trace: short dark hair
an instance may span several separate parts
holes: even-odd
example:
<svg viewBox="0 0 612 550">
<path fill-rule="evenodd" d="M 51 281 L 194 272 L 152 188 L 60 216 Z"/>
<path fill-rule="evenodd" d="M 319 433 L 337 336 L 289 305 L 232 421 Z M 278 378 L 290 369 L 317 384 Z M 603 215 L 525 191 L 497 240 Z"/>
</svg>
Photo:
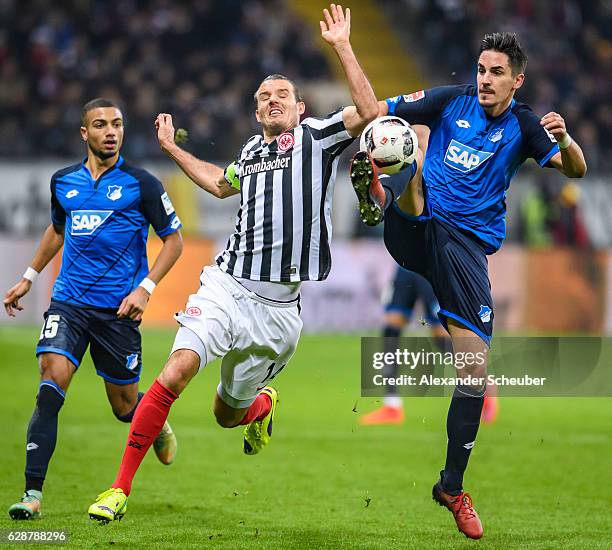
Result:
<svg viewBox="0 0 612 550">
<path fill-rule="evenodd" d="M 487 50 L 492 50 L 504 53 L 509 57 L 509 64 L 514 74 L 524 73 L 526 67 L 528 58 L 520 44 L 516 33 L 502 32 L 484 34 L 480 47 L 479 54 Z"/>
<path fill-rule="evenodd" d="M 114 107 L 118 109 L 122 112 L 120 106 L 115 102 L 111 100 L 103 98 L 96 98 L 89 101 L 83 106 L 81 114 L 81 123 L 84 127 L 86 124 L 86 116 L 88 112 L 94 109 L 101 108 Z"/>
<path fill-rule="evenodd" d="M 258 87 L 262 84 L 267 81 L 274 80 L 283 80 L 287 81 L 291 84 L 293 88 L 296 101 L 303 101 L 301 94 L 298 87 L 295 82 L 286 76 L 278 73 L 274 73 L 276 74 L 271 74 L 265 77 L 260 83 Z M 257 90 L 254 94 L 254 99 L 257 104 Z"/>
</svg>

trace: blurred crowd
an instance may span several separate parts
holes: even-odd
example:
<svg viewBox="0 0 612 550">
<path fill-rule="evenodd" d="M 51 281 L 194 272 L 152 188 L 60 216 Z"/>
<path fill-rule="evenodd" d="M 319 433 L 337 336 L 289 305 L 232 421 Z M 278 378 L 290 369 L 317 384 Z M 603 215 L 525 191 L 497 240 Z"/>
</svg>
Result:
<svg viewBox="0 0 612 550">
<path fill-rule="evenodd" d="M 612 106 L 610 102 L 612 77 L 612 3 L 608 0 L 403 0 L 399 16 L 401 21 L 417 34 L 419 51 L 424 55 L 425 65 L 440 83 L 467 82 L 475 77 L 475 61 L 481 36 L 490 31 L 516 31 L 529 57 L 525 83 L 516 96 L 518 100 L 529 103 L 537 114 L 541 115 L 554 110 L 564 116 L 568 129 L 584 149 L 591 174 L 609 172 L 612 168 Z"/>
<path fill-rule="evenodd" d="M 55 3 L 44 0 L 0 0 L 0 154 L 3 158 L 48 157 L 72 157 L 84 154 L 79 135 L 80 108 L 87 100 L 101 96 L 117 100 L 125 107 L 126 127 L 125 154 L 135 159 L 160 157 L 153 121 L 157 112 L 172 112 L 175 116 L 175 125 L 189 130 L 188 148 L 204 158 L 229 159 L 255 126 L 253 94 L 263 76 L 280 71 L 297 79 L 321 79 L 329 77 L 329 70 L 325 59 L 314 43 L 318 36 L 293 15 L 282 0 L 185 0 L 179 3 L 168 0 L 120 0 L 113 2 L 98 0 L 70 0 Z"/>
</svg>

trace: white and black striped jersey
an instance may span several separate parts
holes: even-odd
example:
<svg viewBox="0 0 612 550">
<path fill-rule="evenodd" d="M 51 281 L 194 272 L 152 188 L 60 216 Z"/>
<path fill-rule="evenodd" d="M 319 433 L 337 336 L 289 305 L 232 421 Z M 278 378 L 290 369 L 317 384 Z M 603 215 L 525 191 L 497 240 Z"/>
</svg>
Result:
<svg viewBox="0 0 612 550">
<path fill-rule="evenodd" d="M 236 161 L 236 173 L 240 180 L 241 201 L 234 232 L 229 239 L 225 250 L 217 256 L 216 261 L 220 268 L 233 276 L 252 280 L 278 282 L 296 282 L 308 280 L 325 280 L 331 268 L 330 242 L 332 231 L 331 207 L 339 154 L 354 140 L 346 131 L 340 110 L 324 118 L 307 118 L 298 126 L 282 134 L 271 143 L 266 144 L 262 135 L 252 136 L 241 149 Z"/>
</svg>

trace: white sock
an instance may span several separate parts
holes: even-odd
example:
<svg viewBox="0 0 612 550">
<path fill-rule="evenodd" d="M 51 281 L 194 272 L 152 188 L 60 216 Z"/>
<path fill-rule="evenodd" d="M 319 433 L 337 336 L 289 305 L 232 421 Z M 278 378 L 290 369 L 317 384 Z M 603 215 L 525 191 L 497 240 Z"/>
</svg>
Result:
<svg viewBox="0 0 612 550">
<path fill-rule="evenodd" d="M 386 396 L 384 399 L 384 405 L 390 407 L 397 409 L 402 409 L 403 407 L 403 402 L 401 397 L 395 396 Z"/>
</svg>

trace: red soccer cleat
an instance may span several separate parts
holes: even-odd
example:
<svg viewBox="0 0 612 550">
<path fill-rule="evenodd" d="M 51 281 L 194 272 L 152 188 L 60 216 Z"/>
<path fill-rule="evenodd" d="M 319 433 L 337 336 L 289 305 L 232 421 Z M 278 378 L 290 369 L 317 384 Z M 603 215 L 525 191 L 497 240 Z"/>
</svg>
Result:
<svg viewBox="0 0 612 550">
<path fill-rule="evenodd" d="M 433 486 L 432 493 L 432 498 L 441 505 L 449 509 L 453 515 L 459 531 L 469 538 L 474 539 L 480 539 L 483 535 L 483 528 L 478 515 L 473 506 L 471 498 L 469 494 L 464 492 L 456 496 L 449 495 L 442 490 L 440 480 Z"/>
<path fill-rule="evenodd" d="M 404 419 L 404 410 L 400 407 L 393 407 L 386 405 L 369 413 L 364 415 L 359 420 L 360 425 L 395 425 L 403 423 Z"/>
<path fill-rule="evenodd" d="M 494 423 L 497 418 L 499 410 L 499 406 L 498 397 L 495 395 L 485 395 L 483 407 L 481 415 L 481 419 L 483 423 L 488 424 Z"/>
<path fill-rule="evenodd" d="M 360 216 L 363 222 L 369 226 L 373 226 L 378 224 L 382 221 L 383 217 L 386 199 L 386 193 L 378 178 L 377 170 L 367 152 L 359 151 L 354 156 L 350 164 L 350 177 L 352 185 L 358 197 Z"/>
</svg>

